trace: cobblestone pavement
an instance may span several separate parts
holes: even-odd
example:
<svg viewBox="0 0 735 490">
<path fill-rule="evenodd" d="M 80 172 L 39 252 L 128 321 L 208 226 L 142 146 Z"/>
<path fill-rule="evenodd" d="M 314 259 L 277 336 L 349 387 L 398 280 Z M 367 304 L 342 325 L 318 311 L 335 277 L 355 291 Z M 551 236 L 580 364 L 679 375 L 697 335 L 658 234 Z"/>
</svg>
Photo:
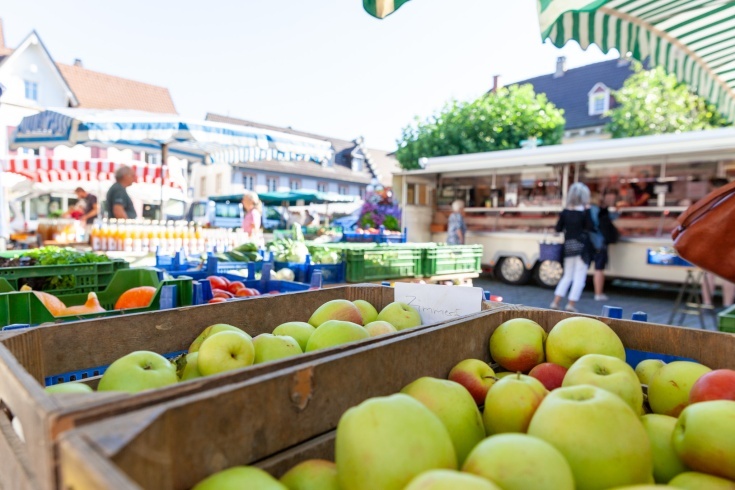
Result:
<svg viewBox="0 0 735 490">
<path fill-rule="evenodd" d="M 604 305 L 623 307 L 623 318 L 629 319 L 634 312 L 641 311 L 648 313 L 648 321 L 654 323 L 668 324 L 677 294 L 675 289 L 653 284 L 632 282 L 626 283 L 616 281 L 606 283 L 605 293 L 610 299 L 605 302 L 597 302 L 594 298 L 591 281 L 588 282 L 581 299 L 576 305 L 581 313 L 600 315 Z M 530 283 L 523 286 L 508 285 L 489 276 L 483 276 L 474 280 L 474 285 L 489 291 L 494 295 L 502 296 L 504 302 L 544 308 L 548 308 L 553 298 L 553 290 L 542 288 Z M 680 324 L 678 314 L 671 324 L 689 327 L 700 328 L 699 318 L 694 315 L 686 315 Z M 716 329 L 716 321 L 713 314 L 707 314 L 704 319 L 707 329 Z M 563 300 L 562 307 L 567 303 Z"/>
</svg>

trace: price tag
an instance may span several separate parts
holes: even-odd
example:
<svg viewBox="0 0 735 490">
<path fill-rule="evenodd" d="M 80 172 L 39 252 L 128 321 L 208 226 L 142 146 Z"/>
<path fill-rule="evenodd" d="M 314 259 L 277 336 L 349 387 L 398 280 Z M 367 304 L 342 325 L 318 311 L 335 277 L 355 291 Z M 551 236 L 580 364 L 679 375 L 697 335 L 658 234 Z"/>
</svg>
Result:
<svg viewBox="0 0 735 490">
<path fill-rule="evenodd" d="M 456 286 L 428 285 L 398 282 L 395 286 L 394 296 L 396 301 L 407 303 L 416 309 L 420 314 L 424 325 L 451 320 L 474 313 L 480 312 L 483 298 L 483 290 L 479 288 L 472 288 Z"/>
</svg>

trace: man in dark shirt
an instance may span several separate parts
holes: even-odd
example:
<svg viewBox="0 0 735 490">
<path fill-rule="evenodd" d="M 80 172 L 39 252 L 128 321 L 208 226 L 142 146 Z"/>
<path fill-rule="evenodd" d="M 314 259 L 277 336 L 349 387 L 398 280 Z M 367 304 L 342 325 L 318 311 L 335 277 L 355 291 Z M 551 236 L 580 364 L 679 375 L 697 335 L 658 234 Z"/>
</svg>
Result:
<svg viewBox="0 0 735 490">
<path fill-rule="evenodd" d="M 653 183 L 649 182 L 650 174 L 644 171 L 639 174 L 637 183 L 631 184 L 631 188 L 634 194 L 631 206 L 635 207 L 648 205 L 648 201 L 654 196 L 654 188 Z"/>
<path fill-rule="evenodd" d="M 108 191 L 106 200 L 107 210 L 110 218 L 125 219 L 136 219 L 137 213 L 129 196 L 126 189 L 135 182 L 136 178 L 135 174 L 130 167 L 122 166 L 115 173 L 116 183 L 112 185 Z"/>
<path fill-rule="evenodd" d="M 99 211 L 98 206 L 98 200 L 96 196 L 87 192 L 83 188 L 79 187 L 74 191 L 80 201 L 85 201 L 84 210 L 85 214 L 79 219 L 88 225 L 93 224 L 95 219 L 97 216 Z"/>
</svg>

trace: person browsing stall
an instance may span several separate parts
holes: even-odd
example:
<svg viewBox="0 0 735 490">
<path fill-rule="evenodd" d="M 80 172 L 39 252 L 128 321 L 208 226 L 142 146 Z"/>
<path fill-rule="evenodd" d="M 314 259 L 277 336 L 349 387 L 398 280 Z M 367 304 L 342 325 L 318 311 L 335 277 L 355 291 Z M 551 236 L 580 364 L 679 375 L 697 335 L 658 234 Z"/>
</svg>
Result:
<svg viewBox="0 0 735 490">
<path fill-rule="evenodd" d="M 262 222 L 262 203 L 257 194 L 251 191 L 246 191 L 243 196 L 242 201 L 243 208 L 245 212 L 242 223 L 242 229 L 254 243 L 259 243 L 263 241 Z"/>
<path fill-rule="evenodd" d="M 124 219 L 134 219 L 138 217 L 132 201 L 127 192 L 127 188 L 131 186 L 136 180 L 136 176 L 132 168 L 126 166 L 122 166 L 115 171 L 115 182 L 109 189 L 106 196 L 107 212 L 111 218 Z"/>
<path fill-rule="evenodd" d="M 455 200 L 452 204 L 452 208 L 453 212 L 450 215 L 448 221 L 448 230 L 446 243 L 452 245 L 462 245 L 465 243 L 467 228 L 464 219 L 464 202 L 460 200 Z"/>
<path fill-rule="evenodd" d="M 569 189 L 566 208 L 561 212 L 555 231 L 564 233 L 563 260 L 563 275 L 555 290 L 555 296 L 550 306 L 553 309 L 559 309 L 561 300 L 569 293 L 568 300 L 565 310 L 571 312 L 577 312 L 576 303 L 580 298 L 585 286 L 589 265 L 591 261 L 593 252 L 590 248 L 588 234 L 593 231 L 593 224 L 590 213 L 587 207 L 590 202 L 590 190 L 584 183 L 575 183 Z"/>
</svg>

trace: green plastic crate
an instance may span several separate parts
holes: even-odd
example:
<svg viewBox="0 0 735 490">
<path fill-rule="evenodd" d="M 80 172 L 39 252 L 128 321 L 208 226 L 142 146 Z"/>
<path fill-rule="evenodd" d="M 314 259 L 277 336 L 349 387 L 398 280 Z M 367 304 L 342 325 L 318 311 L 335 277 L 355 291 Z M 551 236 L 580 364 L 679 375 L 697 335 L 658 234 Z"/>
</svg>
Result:
<svg viewBox="0 0 735 490">
<path fill-rule="evenodd" d="M 422 263 L 422 249 L 416 246 L 400 244 L 382 245 L 378 244 L 371 247 L 363 247 L 356 249 L 350 247 L 345 249 L 346 255 L 346 282 L 358 283 L 368 281 L 378 281 L 391 279 L 420 277 L 422 273 L 421 267 Z"/>
<path fill-rule="evenodd" d="M 73 288 L 48 290 L 44 291 L 57 296 L 69 294 L 95 292 L 104 289 L 112 280 L 116 271 L 129 268 L 129 263 L 121 259 L 113 259 L 108 262 L 103 262 L 84 264 L 67 265 L 6 267 L 0 268 L 0 279 L 7 281 L 14 290 L 18 290 L 31 279 L 65 276 L 73 276 L 75 280 Z"/>
<path fill-rule="evenodd" d="M 735 304 L 718 314 L 719 326 L 719 330 L 724 332 L 735 333 Z"/>
<path fill-rule="evenodd" d="M 424 276 L 428 277 L 440 275 L 473 272 L 481 273 L 481 263 L 483 252 L 483 245 L 437 245 L 436 247 L 423 248 L 423 256 L 422 271 Z"/>
<path fill-rule="evenodd" d="M 188 306 L 193 304 L 193 279 L 186 276 L 160 281 L 158 277 L 158 270 L 152 268 L 126 269 L 118 271 L 108 286 L 103 290 L 96 293 L 101 306 L 109 311 L 95 314 L 64 317 L 54 317 L 37 297 L 31 292 L 10 292 L 0 294 L 0 329 L 12 325 L 36 325 L 44 323 L 53 323 L 76 320 L 150 311 L 158 311 L 161 307 L 161 295 L 162 287 L 166 285 L 176 285 L 176 306 Z M 127 290 L 138 286 L 149 286 L 156 287 L 157 291 L 150 305 L 146 307 L 126 310 L 122 311 L 113 309 L 118 298 Z M 86 301 L 89 293 L 81 293 L 58 296 L 66 306 L 83 305 Z M 3 285 L 0 281 L 0 290 Z"/>
</svg>

